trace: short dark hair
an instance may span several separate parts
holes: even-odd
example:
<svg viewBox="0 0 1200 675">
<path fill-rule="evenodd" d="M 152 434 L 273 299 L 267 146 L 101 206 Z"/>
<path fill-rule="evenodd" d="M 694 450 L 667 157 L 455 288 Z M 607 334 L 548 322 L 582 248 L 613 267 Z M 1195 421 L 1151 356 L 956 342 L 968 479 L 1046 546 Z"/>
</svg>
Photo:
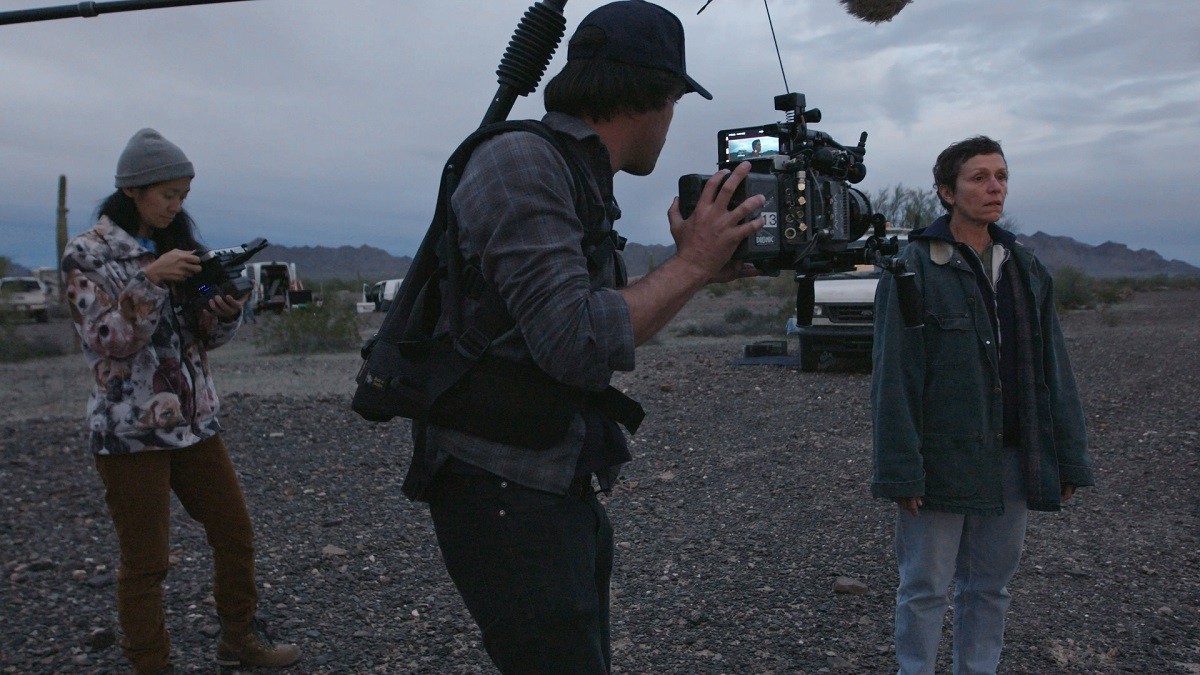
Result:
<svg viewBox="0 0 1200 675">
<path fill-rule="evenodd" d="M 938 155 L 933 170 L 935 193 L 944 209 L 948 212 L 952 212 L 952 206 L 941 198 L 939 190 L 942 185 L 948 186 L 952 192 L 955 191 L 957 178 L 964 164 L 971 158 L 979 155 L 996 154 L 1004 156 L 1000 143 L 986 136 L 979 135 L 951 144 Z"/>
<path fill-rule="evenodd" d="M 151 238 L 155 243 L 159 255 L 173 249 L 194 250 L 203 248 L 196 237 L 194 220 L 181 208 L 168 227 L 154 230 Z M 122 190 L 118 189 L 103 201 L 97 210 L 96 217 L 105 216 L 131 236 L 137 237 L 141 220 L 135 201 Z M 135 190 L 145 188 L 131 188 Z"/>
<path fill-rule="evenodd" d="M 563 69 L 548 82 L 544 91 L 545 110 L 601 121 L 609 121 L 621 114 L 636 114 L 660 109 L 681 97 L 688 89 L 682 77 L 668 71 L 638 66 L 602 59 L 578 59 L 567 62 Z M 593 27 L 584 27 L 572 37 L 571 42 L 604 39 L 603 33 Z"/>
</svg>

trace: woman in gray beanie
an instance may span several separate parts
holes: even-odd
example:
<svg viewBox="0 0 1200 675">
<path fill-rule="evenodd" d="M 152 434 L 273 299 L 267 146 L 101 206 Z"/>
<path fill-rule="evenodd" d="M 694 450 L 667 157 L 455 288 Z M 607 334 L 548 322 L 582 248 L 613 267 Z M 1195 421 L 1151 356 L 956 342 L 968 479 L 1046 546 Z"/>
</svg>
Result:
<svg viewBox="0 0 1200 675">
<path fill-rule="evenodd" d="M 225 666 L 287 666 L 299 659 L 296 645 L 274 645 L 255 616 L 257 605 L 252 527 L 240 486 L 220 435 L 219 404 L 206 353 L 230 340 L 241 321 L 243 298 L 217 295 L 200 307 L 183 301 L 186 282 L 201 269 L 194 223 L 183 208 L 195 172 L 182 151 L 152 128 L 135 133 L 118 160 L 114 192 L 98 208 L 96 226 L 69 242 L 62 263 L 73 320 L 96 381 L 88 403 L 89 446 L 106 489 L 105 497 L 121 546 L 117 594 L 123 651 L 138 673 L 173 672 L 162 604 L 162 585 L 169 568 L 170 495 L 173 491 L 190 516 L 204 526 L 214 561 L 213 594 L 222 629 L 216 659 Z"/>
</svg>

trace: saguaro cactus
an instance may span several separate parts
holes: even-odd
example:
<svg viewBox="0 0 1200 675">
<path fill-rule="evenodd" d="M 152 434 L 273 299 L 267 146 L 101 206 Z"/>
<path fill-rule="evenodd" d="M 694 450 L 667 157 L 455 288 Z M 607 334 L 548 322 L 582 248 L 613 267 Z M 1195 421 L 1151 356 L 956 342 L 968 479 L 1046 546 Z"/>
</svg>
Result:
<svg viewBox="0 0 1200 675">
<path fill-rule="evenodd" d="M 61 302 L 65 302 L 66 285 L 61 273 L 61 262 L 68 239 L 67 210 L 66 204 L 67 180 L 65 175 L 59 175 L 56 233 L 57 259 L 60 268 L 59 283 L 59 298 Z"/>
</svg>

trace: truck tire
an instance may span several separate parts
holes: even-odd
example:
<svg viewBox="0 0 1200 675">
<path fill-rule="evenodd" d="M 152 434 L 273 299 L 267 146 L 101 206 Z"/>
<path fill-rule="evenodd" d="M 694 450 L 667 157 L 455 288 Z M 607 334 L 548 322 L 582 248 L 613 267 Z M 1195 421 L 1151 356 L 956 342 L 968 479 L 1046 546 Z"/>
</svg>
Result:
<svg viewBox="0 0 1200 675">
<path fill-rule="evenodd" d="M 821 352 L 810 342 L 801 337 L 799 341 L 799 356 L 800 370 L 803 372 L 817 372 L 820 360 Z"/>
</svg>

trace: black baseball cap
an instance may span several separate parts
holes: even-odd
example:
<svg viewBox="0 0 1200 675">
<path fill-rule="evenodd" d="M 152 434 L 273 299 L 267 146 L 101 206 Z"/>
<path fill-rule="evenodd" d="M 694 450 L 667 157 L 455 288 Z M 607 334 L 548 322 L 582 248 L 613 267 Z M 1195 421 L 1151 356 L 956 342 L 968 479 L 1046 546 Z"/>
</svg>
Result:
<svg viewBox="0 0 1200 675">
<path fill-rule="evenodd" d="M 601 6 L 590 13 L 580 22 L 577 32 L 591 26 L 603 33 L 604 40 L 569 42 L 567 60 L 602 59 L 671 72 L 681 77 L 686 83 L 688 93 L 693 91 L 710 100 L 712 95 L 688 75 L 685 69 L 684 32 L 681 21 L 668 10 L 644 0 L 622 0 Z"/>
</svg>

